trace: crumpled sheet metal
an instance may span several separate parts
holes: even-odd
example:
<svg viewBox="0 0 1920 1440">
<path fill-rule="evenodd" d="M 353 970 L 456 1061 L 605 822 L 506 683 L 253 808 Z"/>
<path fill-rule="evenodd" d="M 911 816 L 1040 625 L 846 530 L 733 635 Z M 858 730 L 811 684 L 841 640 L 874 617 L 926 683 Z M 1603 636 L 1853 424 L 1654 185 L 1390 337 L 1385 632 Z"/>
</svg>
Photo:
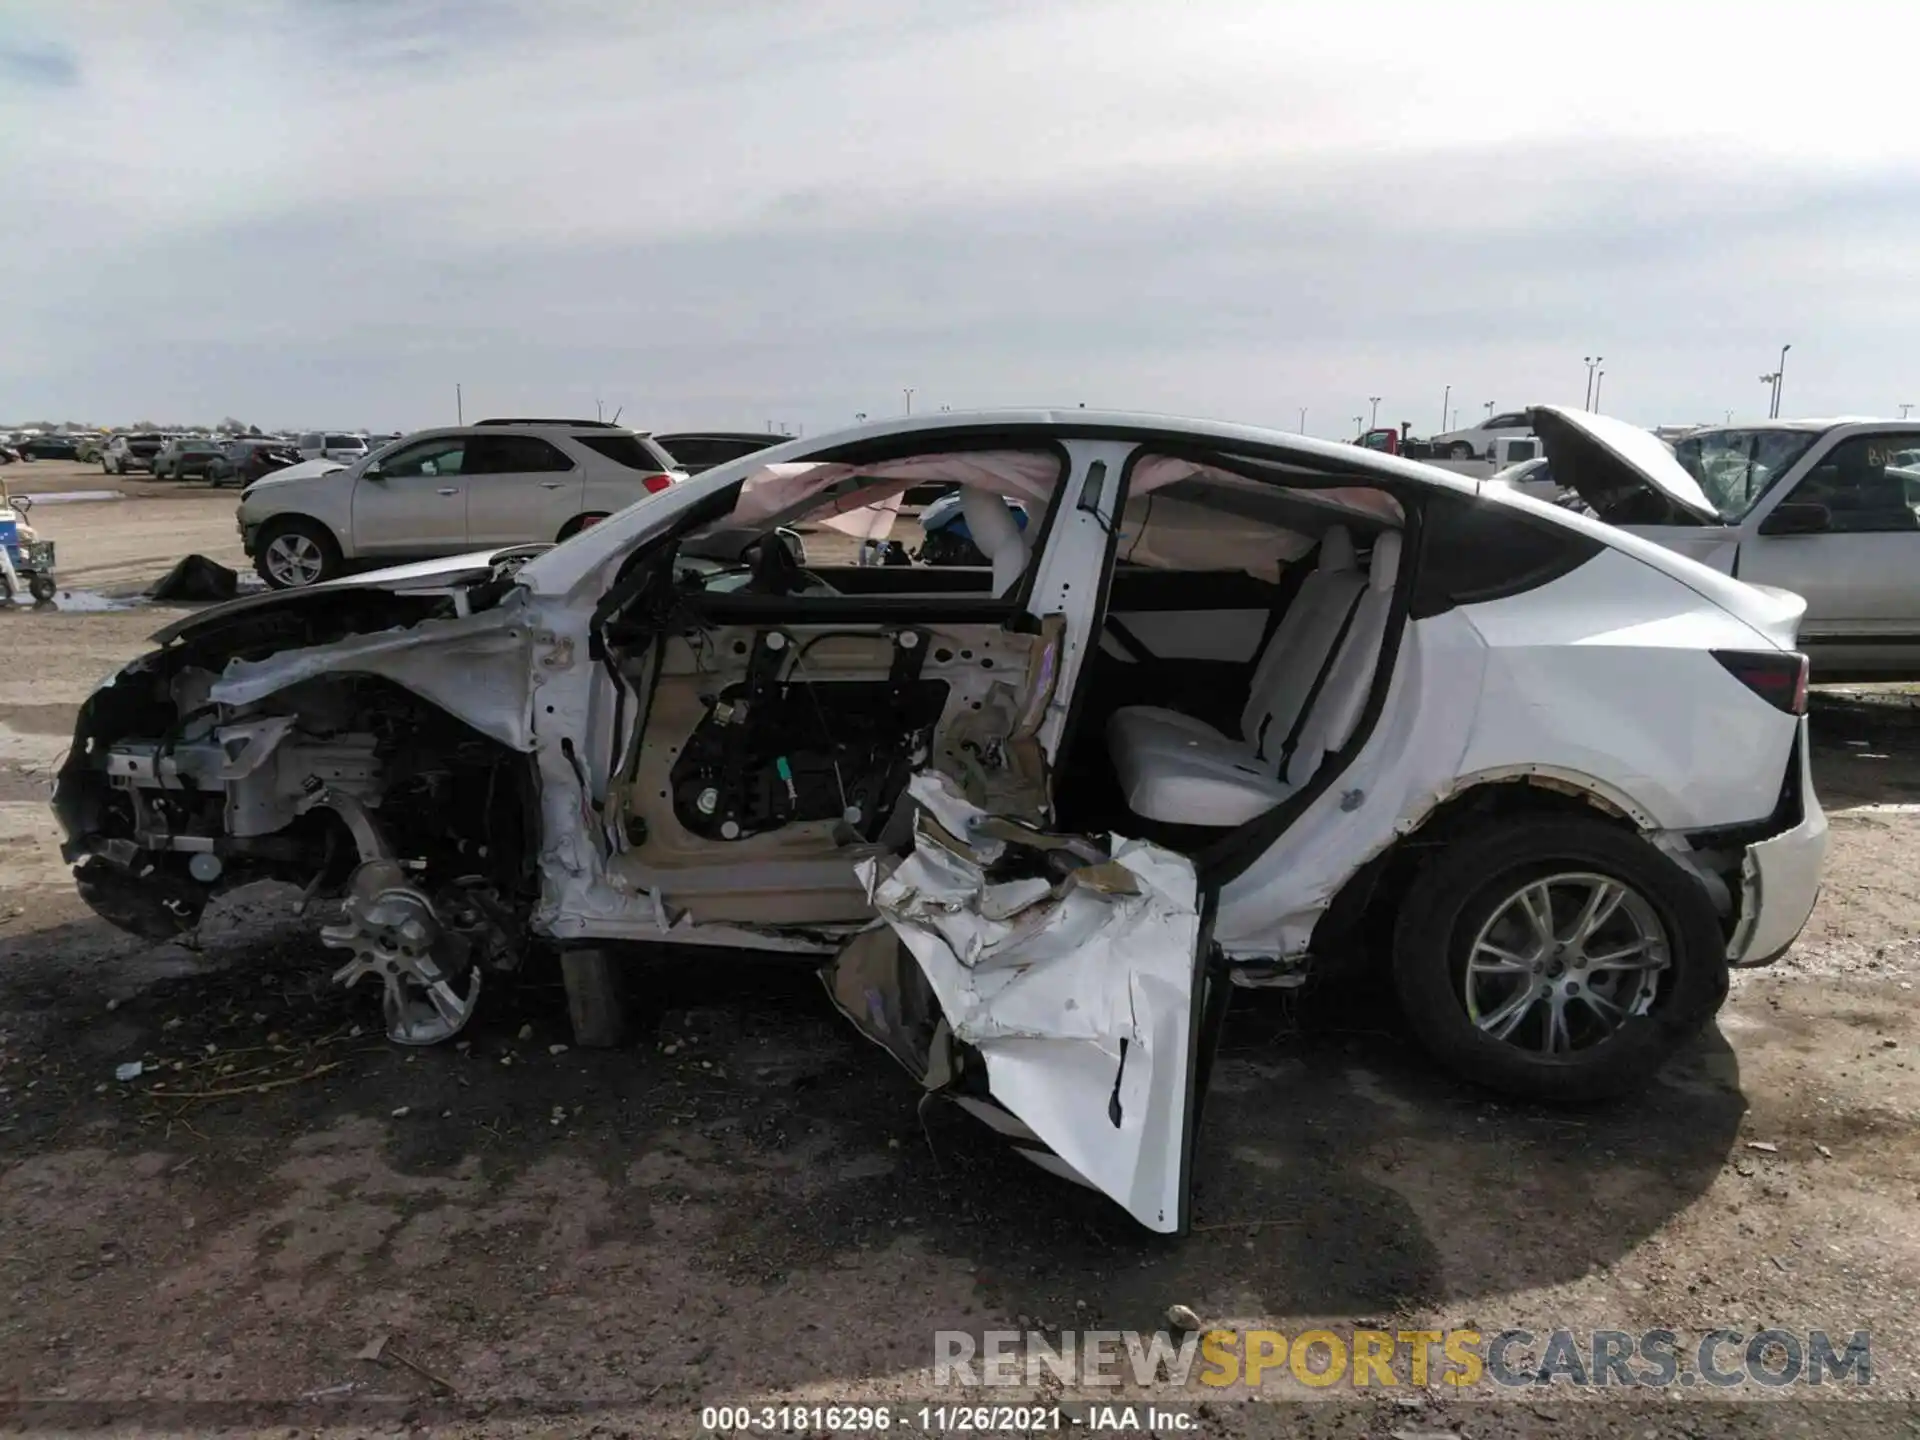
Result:
<svg viewBox="0 0 1920 1440">
<path fill-rule="evenodd" d="M 309 647 L 282 651 L 259 660 L 232 659 L 210 690 L 210 699 L 228 705 L 246 705 L 320 675 L 352 672 L 384 677 L 427 699 L 488 736 L 518 751 L 532 749 L 528 680 L 529 624 L 519 604 L 504 604 L 496 609 L 458 619 L 428 620 Z"/>
<path fill-rule="evenodd" d="M 913 852 L 895 864 L 872 858 L 858 867 L 876 908 L 919 964 L 956 1038 L 975 1046 L 985 1063 L 990 1092 L 1079 1175 L 1156 1229 L 1176 1226 L 1199 914 L 1197 876 L 1186 858 L 1143 841 L 1115 839 L 1110 861 L 1072 873 L 1056 885 L 1039 878 L 992 882 L 985 873 L 1008 843 L 982 831 L 1003 828 L 957 795 L 943 776 L 926 772 L 909 783 L 912 796 L 924 807 Z"/>
</svg>

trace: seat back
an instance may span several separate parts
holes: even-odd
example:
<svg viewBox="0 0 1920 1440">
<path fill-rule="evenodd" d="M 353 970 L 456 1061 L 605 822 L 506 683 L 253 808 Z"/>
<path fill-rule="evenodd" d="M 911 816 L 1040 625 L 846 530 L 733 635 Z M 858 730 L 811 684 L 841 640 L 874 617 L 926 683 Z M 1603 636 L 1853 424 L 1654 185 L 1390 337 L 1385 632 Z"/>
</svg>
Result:
<svg viewBox="0 0 1920 1440">
<path fill-rule="evenodd" d="M 1241 737 L 1265 759 L 1277 760 L 1280 742 L 1291 733 L 1366 585 L 1366 576 L 1357 568 L 1352 538 L 1345 527 L 1333 526 L 1322 536 L 1318 568 L 1306 578 L 1257 662 L 1241 724 Z"/>
<path fill-rule="evenodd" d="M 1385 532 L 1375 539 L 1367 583 L 1331 667 L 1302 724 L 1293 752 L 1287 758 L 1284 779 L 1295 789 L 1310 779 L 1330 753 L 1341 749 L 1353 735 L 1371 688 L 1382 649 L 1402 548 L 1402 536 L 1397 532 Z"/>
</svg>

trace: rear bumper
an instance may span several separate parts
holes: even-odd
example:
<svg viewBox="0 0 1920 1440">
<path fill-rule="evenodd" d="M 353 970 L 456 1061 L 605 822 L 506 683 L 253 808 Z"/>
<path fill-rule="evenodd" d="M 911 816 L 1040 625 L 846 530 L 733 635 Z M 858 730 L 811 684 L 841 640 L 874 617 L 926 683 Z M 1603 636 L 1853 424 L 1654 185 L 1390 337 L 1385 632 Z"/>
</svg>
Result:
<svg viewBox="0 0 1920 1440">
<path fill-rule="evenodd" d="M 1741 919 L 1728 946 L 1729 963 L 1742 969 L 1770 964 L 1791 948 L 1803 930 L 1817 900 L 1828 837 L 1828 821 L 1816 798 L 1811 779 L 1808 722 L 1802 717 L 1796 751 L 1798 759 L 1801 818 L 1792 828 L 1748 848 L 1742 867 Z"/>
</svg>

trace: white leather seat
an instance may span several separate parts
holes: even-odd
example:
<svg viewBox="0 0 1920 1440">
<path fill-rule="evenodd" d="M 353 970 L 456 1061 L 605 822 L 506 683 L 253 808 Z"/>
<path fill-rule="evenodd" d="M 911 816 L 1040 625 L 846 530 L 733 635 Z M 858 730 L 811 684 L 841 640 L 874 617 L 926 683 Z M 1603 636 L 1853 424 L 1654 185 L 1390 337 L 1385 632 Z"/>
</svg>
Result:
<svg viewBox="0 0 1920 1440">
<path fill-rule="evenodd" d="M 1114 713 L 1107 727 L 1109 749 L 1129 809 L 1147 819 L 1220 828 L 1242 824 L 1278 803 L 1310 780 L 1328 753 L 1344 745 L 1358 722 L 1382 644 L 1402 542 L 1396 532 L 1377 538 L 1367 578 L 1355 568 L 1350 536 L 1336 528 L 1323 537 L 1320 566 L 1305 582 L 1257 664 L 1239 738 L 1228 737 L 1193 717 L 1158 707 L 1126 707 Z"/>
</svg>

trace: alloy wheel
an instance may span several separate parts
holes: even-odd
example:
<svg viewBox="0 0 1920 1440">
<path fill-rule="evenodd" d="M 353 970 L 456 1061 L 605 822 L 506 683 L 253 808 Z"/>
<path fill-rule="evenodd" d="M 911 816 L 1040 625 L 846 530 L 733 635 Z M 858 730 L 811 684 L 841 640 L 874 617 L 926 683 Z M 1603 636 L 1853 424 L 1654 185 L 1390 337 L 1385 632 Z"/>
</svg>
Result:
<svg viewBox="0 0 1920 1440">
<path fill-rule="evenodd" d="M 265 557 L 266 568 L 275 581 L 286 588 L 297 588 L 317 583 L 324 569 L 325 560 L 319 545 L 310 537 L 297 533 L 286 533 L 273 538 L 266 546 Z"/>
<path fill-rule="evenodd" d="M 1667 929 L 1651 902 L 1627 883 L 1608 875 L 1575 871 L 1530 880 L 1496 906 L 1468 949 L 1462 976 L 1462 997 L 1471 1023 L 1492 1038 L 1539 1054 L 1564 1055 L 1594 1047 L 1612 1036 L 1630 1017 L 1647 1013 L 1657 995 L 1661 974 L 1669 964 L 1670 942 Z"/>
</svg>

